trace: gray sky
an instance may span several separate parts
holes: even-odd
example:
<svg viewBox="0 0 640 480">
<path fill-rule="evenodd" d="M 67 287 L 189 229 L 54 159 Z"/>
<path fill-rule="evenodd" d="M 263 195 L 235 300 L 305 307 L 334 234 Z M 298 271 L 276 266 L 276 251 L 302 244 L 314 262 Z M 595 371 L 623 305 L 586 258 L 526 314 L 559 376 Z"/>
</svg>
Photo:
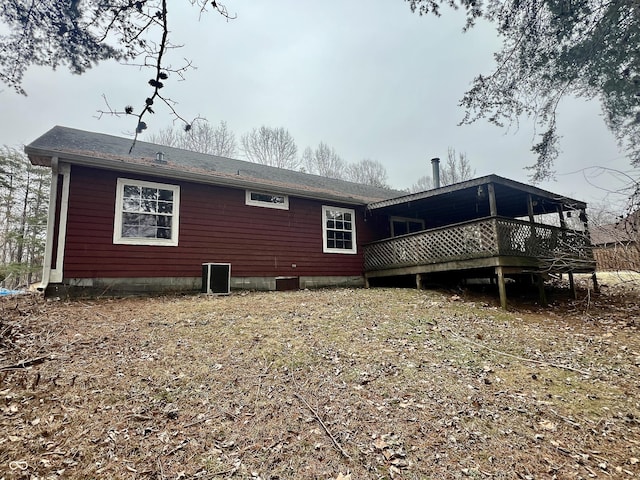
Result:
<svg viewBox="0 0 640 480">
<path fill-rule="evenodd" d="M 186 56 L 198 69 L 187 72 L 185 82 L 171 76 L 163 93 L 180 103 L 175 108 L 186 118 L 204 116 L 214 125 L 224 119 L 237 137 L 260 125 L 287 128 L 297 142 L 299 152 L 322 141 L 331 146 L 347 161 L 354 162 L 367 158 L 379 161 L 388 169 L 390 185 L 406 189 L 421 176 L 430 173 L 429 159 L 435 156 L 445 158 L 449 147 L 466 153 L 478 176 L 494 173 L 526 183 L 528 172 L 523 169 L 535 161 L 530 149 L 535 134 L 532 123 L 526 119 L 508 131 L 481 121 L 469 126 L 456 126 L 465 112 L 457 105 L 475 75 L 492 70 L 492 53 L 501 45 L 490 25 L 481 25 L 462 35 L 463 14 L 445 9 L 443 17 L 419 17 L 401 0 L 299 2 L 291 0 L 252 3 L 228 0 L 227 7 L 238 19 L 227 22 L 216 14 L 205 15 L 199 22 L 197 10 L 178 0 L 171 12 L 173 42 L 186 45 L 170 54 L 175 67 Z M 150 91 L 146 83 L 152 72 L 108 62 L 81 76 L 39 68 L 29 70 L 24 84 L 29 96 L 21 98 L 6 87 L 0 92 L 0 143 L 15 146 L 30 142 L 56 124 L 116 135 L 130 135 L 136 124 L 131 118 L 96 117 L 96 110 L 105 109 L 102 93 L 114 108 L 141 104 Z M 591 202 L 600 200 L 606 192 L 589 184 L 582 173 L 571 173 L 594 164 L 629 171 L 629 163 L 602 121 L 598 103 L 567 99 L 559 109 L 559 131 L 563 136 L 556 180 L 539 185 L 552 191 Z M 156 116 L 147 118 L 150 134 L 172 123 L 167 109 L 158 108 Z M 593 176 L 592 182 L 605 188 L 618 186 L 609 175 Z"/>
</svg>

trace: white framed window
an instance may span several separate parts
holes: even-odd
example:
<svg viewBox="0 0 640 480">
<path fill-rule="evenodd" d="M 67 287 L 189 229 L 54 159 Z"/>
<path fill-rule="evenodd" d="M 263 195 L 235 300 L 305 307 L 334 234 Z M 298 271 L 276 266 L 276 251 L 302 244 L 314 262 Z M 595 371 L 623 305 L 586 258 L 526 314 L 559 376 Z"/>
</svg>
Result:
<svg viewBox="0 0 640 480">
<path fill-rule="evenodd" d="M 391 233 L 392 237 L 413 233 L 421 231 L 425 229 L 425 224 L 424 220 L 420 219 L 391 216 L 390 220 L 391 228 Z"/>
<path fill-rule="evenodd" d="M 246 190 L 245 201 L 245 205 L 287 210 L 289 209 L 289 198 L 287 195 L 256 191 Z"/>
<path fill-rule="evenodd" d="M 329 206 L 322 206 L 323 230 L 323 253 L 357 254 L 355 215 L 355 210 Z"/>
<path fill-rule="evenodd" d="M 178 246 L 178 241 L 180 186 L 120 178 L 117 179 L 113 243 L 117 244 Z"/>
</svg>

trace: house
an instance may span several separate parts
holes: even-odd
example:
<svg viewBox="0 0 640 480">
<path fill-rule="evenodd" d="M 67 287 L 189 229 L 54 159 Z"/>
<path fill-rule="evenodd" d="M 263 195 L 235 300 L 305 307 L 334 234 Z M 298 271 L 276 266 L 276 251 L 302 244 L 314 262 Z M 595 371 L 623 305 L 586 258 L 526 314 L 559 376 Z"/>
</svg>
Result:
<svg viewBox="0 0 640 480">
<path fill-rule="evenodd" d="M 640 226 L 640 211 L 637 211 L 615 223 L 594 226 L 590 229 L 594 255 L 598 271 L 623 271 L 627 270 L 640 271 L 640 245 L 638 241 L 638 234 Z"/>
<path fill-rule="evenodd" d="M 384 279 L 412 276 L 419 287 L 430 275 L 446 272 L 495 278 L 500 288 L 501 302 L 506 305 L 504 277 L 528 279 L 552 272 L 594 271 L 586 223 L 581 231 L 568 228 L 564 220 L 565 211 L 584 216 L 586 204 L 494 175 L 414 194 L 368 186 L 226 158 L 207 155 L 137 141 L 130 155 L 132 140 L 57 126 L 24 148 L 32 163 L 52 168 L 52 182 L 43 284 L 46 294 L 122 294 L 169 291 L 198 291 L 203 285 L 202 265 L 207 263 L 230 264 L 230 287 L 273 290 L 283 285 L 298 287 L 374 285 Z M 558 226 L 541 224 L 538 219 L 552 213 Z"/>
</svg>

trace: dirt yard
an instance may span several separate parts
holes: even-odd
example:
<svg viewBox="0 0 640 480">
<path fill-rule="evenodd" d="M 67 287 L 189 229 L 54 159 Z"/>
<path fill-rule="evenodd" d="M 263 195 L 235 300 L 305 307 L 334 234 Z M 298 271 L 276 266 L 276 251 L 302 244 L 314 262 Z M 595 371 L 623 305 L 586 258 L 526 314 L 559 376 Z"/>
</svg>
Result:
<svg viewBox="0 0 640 480">
<path fill-rule="evenodd" d="M 28 296 L 0 299 L 0 479 L 114 478 L 133 479 L 362 479 L 489 478 L 522 479 L 637 478 L 640 474 L 640 306 L 636 292 L 623 286 L 605 289 L 603 295 L 581 293 L 577 302 L 558 296 L 546 310 L 528 302 L 500 311 L 495 297 L 404 289 L 357 289 L 233 294 L 227 297 L 174 297 L 63 302 Z"/>
</svg>

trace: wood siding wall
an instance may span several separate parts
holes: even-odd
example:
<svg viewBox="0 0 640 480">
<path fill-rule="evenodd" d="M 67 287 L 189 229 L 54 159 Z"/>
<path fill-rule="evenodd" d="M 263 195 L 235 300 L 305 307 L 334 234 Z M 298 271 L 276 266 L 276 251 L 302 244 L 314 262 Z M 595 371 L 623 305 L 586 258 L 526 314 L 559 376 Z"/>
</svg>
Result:
<svg viewBox="0 0 640 480">
<path fill-rule="evenodd" d="M 593 251 L 596 262 L 596 267 L 598 271 L 624 271 L 628 270 L 640 272 L 640 246 L 634 242 L 624 243 L 620 243 L 603 246 L 594 247 Z"/>
<path fill-rule="evenodd" d="M 181 182 L 172 182 L 159 178 L 130 175 L 119 175 L 115 172 L 72 166 L 70 185 L 68 218 L 64 264 L 64 278 L 169 277 L 187 277 L 200 276 L 202 262 L 217 262 L 232 263 L 232 276 L 342 276 L 363 275 L 363 244 L 374 240 L 370 226 L 364 219 L 364 207 L 356 207 L 358 253 L 354 255 L 342 254 L 325 254 L 322 250 L 322 204 L 352 208 L 347 205 L 290 197 L 290 210 L 281 210 L 245 205 L 245 190 Z M 113 245 L 113 234 L 116 183 L 118 177 L 181 185 L 179 243 L 178 247 Z"/>
</svg>

